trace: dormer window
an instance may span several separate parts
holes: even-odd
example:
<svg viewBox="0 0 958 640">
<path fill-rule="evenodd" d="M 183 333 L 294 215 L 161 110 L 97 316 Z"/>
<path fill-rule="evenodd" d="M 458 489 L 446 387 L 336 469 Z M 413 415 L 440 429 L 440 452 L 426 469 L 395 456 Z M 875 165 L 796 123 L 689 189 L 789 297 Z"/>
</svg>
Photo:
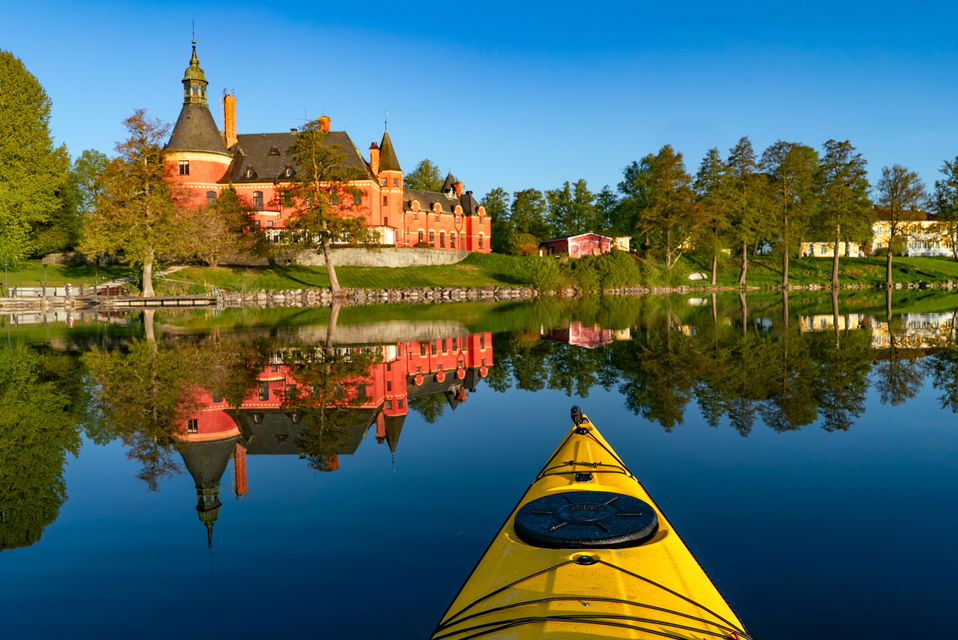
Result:
<svg viewBox="0 0 958 640">
<path fill-rule="evenodd" d="M 253 167 L 249 167 L 245 170 L 244 175 L 244 177 L 248 179 L 252 179 L 257 177 L 256 171 L 255 171 Z"/>
<path fill-rule="evenodd" d="M 270 156 L 276 156 L 280 155 L 278 148 L 274 146 L 272 147 L 271 147 L 267 155 Z"/>
<path fill-rule="evenodd" d="M 189 161 L 182 160 L 178 162 L 179 175 L 190 175 L 189 166 Z"/>
<path fill-rule="evenodd" d="M 284 172 L 284 177 L 288 178 L 292 178 L 294 174 L 293 168 L 287 167 Z"/>
</svg>

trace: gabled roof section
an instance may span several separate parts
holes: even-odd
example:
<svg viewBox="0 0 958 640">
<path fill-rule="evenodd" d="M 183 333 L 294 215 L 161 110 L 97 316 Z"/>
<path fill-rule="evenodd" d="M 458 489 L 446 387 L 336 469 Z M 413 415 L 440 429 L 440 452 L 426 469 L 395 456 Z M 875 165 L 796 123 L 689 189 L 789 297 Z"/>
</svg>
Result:
<svg viewBox="0 0 958 640">
<path fill-rule="evenodd" d="M 380 145 L 380 171 L 402 171 L 392 143 L 387 130 L 383 135 L 382 141 Z"/>
<path fill-rule="evenodd" d="M 298 169 L 288 153 L 298 134 L 294 132 L 277 133 L 243 134 L 237 135 L 237 142 L 230 150 L 233 154 L 233 162 L 228 173 L 222 182 L 233 183 L 279 181 L 287 180 L 286 171 L 290 167 L 294 172 Z M 344 154 L 343 166 L 357 168 L 360 179 L 375 179 L 366 163 L 345 131 L 330 131 L 325 138 L 325 144 L 337 146 L 340 153 Z M 252 177 L 247 177 L 247 171 L 251 167 L 254 173 Z"/>
<path fill-rule="evenodd" d="M 229 155 L 221 135 L 206 104 L 193 102 L 184 104 L 171 134 L 170 139 L 165 148 L 168 151 L 183 151 L 202 152 Z"/>
</svg>

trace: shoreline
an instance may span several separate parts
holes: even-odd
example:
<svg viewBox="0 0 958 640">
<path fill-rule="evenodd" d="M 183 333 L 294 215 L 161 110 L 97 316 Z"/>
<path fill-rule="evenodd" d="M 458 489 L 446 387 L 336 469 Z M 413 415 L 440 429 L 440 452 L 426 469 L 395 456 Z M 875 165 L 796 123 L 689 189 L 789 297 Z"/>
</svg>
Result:
<svg viewBox="0 0 958 640">
<path fill-rule="evenodd" d="M 590 295 L 636 297 L 650 295 L 709 295 L 719 293 L 744 293 L 756 291 L 787 291 L 783 286 L 721 286 L 625 287 L 602 290 L 585 291 L 572 287 L 556 290 L 540 291 L 531 286 L 488 285 L 479 287 L 344 288 L 335 297 L 329 288 L 282 290 L 263 290 L 247 292 L 218 291 L 214 294 L 187 296 L 155 296 L 147 302 L 134 297 L 113 298 L 61 297 L 0 298 L 0 313 L 9 314 L 37 311 L 68 311 L 91 310 L 115 311 L 123 309 L 172 308 L 320 307 L 395 304 L 441 304 L 463 302 L 514 302 L 529 301 L 539 297 L 574 298 Z M 958 291 L 958 281 L 894 283 L 890 290 L 931 290 Z M 831 284 L 813 284 L 789 285 L 787 292 L 810 291 L 832 291 Z M 882 284 L 842 284 L 838 290 L 888 290 Z M 205 304 L 194 303 L 200 299 L 210 301 Z"/>
</svg>

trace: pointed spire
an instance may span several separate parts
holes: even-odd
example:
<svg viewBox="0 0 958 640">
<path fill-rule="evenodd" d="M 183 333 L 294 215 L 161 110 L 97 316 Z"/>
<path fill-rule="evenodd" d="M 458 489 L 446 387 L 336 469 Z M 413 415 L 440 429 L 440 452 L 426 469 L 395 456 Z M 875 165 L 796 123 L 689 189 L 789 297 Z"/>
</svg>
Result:
<svg viewBox="0 0 958 640">
<path fill-rule="evenodd" d="M 385 131 L 380 146 L 379 171 L 402 171 L 399 163 L 390 137 L 387 130 Z"/>
<path fill-rule="evenodd" d="M 206 79 L 205 73 L 200 66 L 196 49 L 196 41 L 192 40 L 192 52 L 189 65 L 185 71 L 182 81 L 184 88 L 184 104 L 189 104 L 194 103 L 207 105 L 207 89 L 208 83 Z"/>
</svg>

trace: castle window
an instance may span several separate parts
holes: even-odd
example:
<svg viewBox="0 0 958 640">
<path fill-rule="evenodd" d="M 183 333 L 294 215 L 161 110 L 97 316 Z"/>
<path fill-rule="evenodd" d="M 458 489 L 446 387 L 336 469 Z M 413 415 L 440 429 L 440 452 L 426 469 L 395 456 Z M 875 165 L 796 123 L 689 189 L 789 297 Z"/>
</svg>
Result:
<svg viewBox="0 0 958 640">
<path fill-rule="evenodd" d="M 263 192 L 259 191 L 255 191 L 253 194 L 253 203 L 254 209 L 259 210 L 263 210 L 264 204 Z"/>
<path fill-rule="evenodd" d="M 435 221 L 438 222 L 440 221 L 440 213 L 437 211 L 435 214 Z"/>
<path fill-rule="evenodd" d="M 198 419 L 188 419 L 187 424 L 187 433 L 193 434 L 198 433 Z"/>
<path fill-rule="evenodd" d="M 456 232 L 451 232 L 450 235 L 450 248 L 456 249 L 456 242 L 457 238 L 456 236 Z"/>
<path fill-rule="evenodd" d="M 384 217 L 383 220 L 383 226 L 389 226 L 389 219 L 388 217 Z"/>
<path fill-rule="evenodd" d="M 385 409 L 390 410 L 393 408 L 391 400 L 386 400 L 385 403 Z"/>
<path fill-rule="evenodd" d="M 418 244 L 422 244 L 424 241 L 424 231 L 419 229 L 418 234 L 418 238 L 417 240 Z"/>
<path fill-rule="evenodd" d="M 276 223 L 272 220 L 268 220 L 270 221 L 267 221 L 267 227 L 269 228 L 273 228 L 275 224 Z"/>
<path fill-rule="evenodd" d="M 260 382 L 258 390 L 258 399 L 261 401 L 265 401 L 269 400 L 269 386 L 268 382 Z"/>
<path fill-rule="evenodd" d="M 484 234 L 480 233 L 478 237 L 478 248 L 482 249 L 484 246 Z"/>
<path fill-rule="evenodd" d="M 413 214 L 413 220 L 418 220 L 418 211 L 414 211 Z"/>
<path fill-rule="evenodd" d="M 404 401 L 403 399 L 399 399 L 397 402 L 397 408 L 399 409 L 403 409 L 404 407 Z"/>
<path fill-rule="evenodd" d="M 357 192 L 353 194 L 353 204 L 356 205 L 360 205 L 362 202 L 362 194 L 361 192 Z"/>
<path fill-rule="evenodd" d="M 429 235 L 429 242 L 430 246 L 435 244 L 435 232 L 430 230 Z"/>
<path fill-rule="evenodd" d="M 294 173 L 293 169 L 288 167 L 287 167 L 284 173 L 285 177 L 289 178 L 293 177 Z"/>
<path fill-rule="evenodd" d="M 446 232 L 442 231 L 440 233 L 440 237 L 439 246 L 441 247 L 445 247 L 445 233 Z"/>
<path fill-rule="evenodd" d="M 247 168 L 244 174 L 245 178 L 250 179 L 258 177 L 253 167 L 248 167 L 250 168 Z"/>
<path fill-rule="evenodd" d="M 179 161 L 178 164 L 179 171 L 179 175 L 190 175 L 189 166 L 189 161 Z"/>
<path fill-rule="evenodd" d="M 394 187 L 398 187 L 399 186 L 399 182 L 398 178 L 393 178 L 393 185 Z"/>
<path fill-rule="evenodd" d="M 383 198 L 383 206 L 388 206 L 388 196 L 384 195 Z"/>
<path fill-rule="evenodd" d="M 426 356 L 427 354 L 427 347 L 425 343 L 420 343 L 420 355 L 422 356 Z"/>
<path fill-rule="evenodd" d="M 380 179 L 380 185 L 383 186 L 387 186 L 387 181 L 385 178 L 381 178 L 383 179 Z"/>
<path fill-rule="evenodd" d="M 206 194 L 206 200 L 207 206 L 211 206 L 215 204 L 216 200 L 216 192 L 212 191 L 208 191 Z"/>
</svg>

